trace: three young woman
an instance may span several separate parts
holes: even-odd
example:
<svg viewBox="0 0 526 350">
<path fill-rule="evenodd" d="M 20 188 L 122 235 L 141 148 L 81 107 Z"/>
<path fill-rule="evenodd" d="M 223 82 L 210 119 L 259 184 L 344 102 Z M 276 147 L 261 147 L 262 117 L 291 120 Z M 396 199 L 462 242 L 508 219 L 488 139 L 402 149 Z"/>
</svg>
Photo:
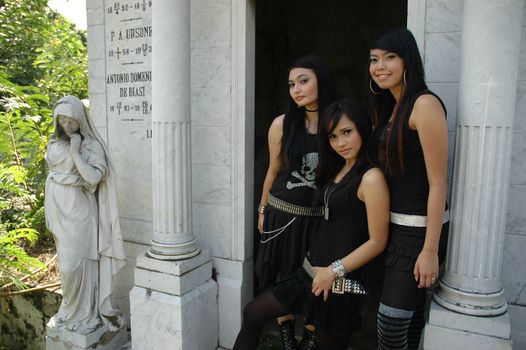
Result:
<svg viewBox="0 0 526 350">
<path fill-rule="evenodd" d="M 368 117 L 351 101 L 337 103 L 327 110 L 320 127 L 320 160 L 317 182 L 325 217 L 313 241 L 304 267 L 273 286 L 245 308 L 245 319 L 234 349 L 256 349 L 262 325 L 270 318 L 292 312 L 300 314 L 317 327 L 319 347 L 330 349 L 345 348 L 347 337 L 356 321 L 356 295 L 328 293 L 336 277 L 344 271 L 351 280 L 361 279 L 359 268 L 383 250 L 387 236 L 387 217 L 389 217 L 389 238 L 386 251 L 386 269 L 378 316 L 378 349 L 417 349 L 424 324 L 424 310 L 426 289 L 436 281 L 445 252 L 449 217 L 446 202 L 447 180 L 447 124 L 444 104 L 425 84 L 423 66 L 414 37 L 406 28 L 386 30 L 370 45 L 369 86 L 371 92 L 374 130 L 373 141 L 377 146 L 377 155 L 388 184 L 390 198 L 379 170 L 369 163 L 365 151 L 369 136 L 369 128 L 363 121 Z M 280 136 L 272 141 L 280 143 Z"/>
<path fill-rule="evenodd" d="M 432 285 L 438 277 L 440 263 L 444 257 L 448 224 L 448 214 L 446 210 L 447 168 L 448 149 L 446 111 L 442 101 L 428 89 L 424 80 L 424 70 L 415 39 L 406 28 L 385 31 L 370 45 L 369 86 L 372 94 L 375 128 L 378 144 L 378 157 L 383 166 L 391 197 L 391 207 L 389 241 L 386 252 L 386 272 L 378 315 L 378 337 L 379 349 L 417 349 L 424 324 L 424 311 L 426 288 Z"/>
<path fill-rule="evenodd" d="M 318 161 L 317 136 L 319 125 L 319 116 L 335 98 L 334 85 L 328 68 L 319 57 L 311 55 L 299 58 L 289 69 L 288 83 L 289 89 L 288 109 L 286 113 L 275 118 L 268 132 L 269 166 L 265 179 L 259 209 L 258 228 L 261 234 L 259 251 L 256 260 L 256 272 L 259 290 L 265 290 L 273 283 L 289 275 L 300 267 L 313 235 L 317 230 L 322 213 L 321 208 L 314 207 L 316 188 L 315 178 Z M 297 345 L 294 335 L 293 315 L 282 315 L 278 322 L 285 349 L 295 349 Z M 313 328 L 305 329 L 302 347 L 306 349 L 313 349 L 314 344 Z"/>
<path fill-rule="evenodd" d="M 360 295 L 365 292 L 361 283 L 361 267 L 384 250 L 387 240 L 389 213 L 389 200 L 387 186 L 381 171 L 369 163 L 366 150 L 371 132 L 370 119 L 354 100 L 347 99 L 333 104 L 324 112 L 319 131 L 321 140 L 317 184 L 321 194 L 320 203 L 324 209 L 324 218 L 313 240 L 308 255 L 301 268 L 260 295 L 244 308 L 244 322 L 233 349 L 257 349 L 263 325 L 272 318 L 290 313 L 303 315 L 307 323 L 315 325 L 320 349 L 346 349 L 348 335 L 360 325 L 359 315 L 357 311 Z"/>
</svg>

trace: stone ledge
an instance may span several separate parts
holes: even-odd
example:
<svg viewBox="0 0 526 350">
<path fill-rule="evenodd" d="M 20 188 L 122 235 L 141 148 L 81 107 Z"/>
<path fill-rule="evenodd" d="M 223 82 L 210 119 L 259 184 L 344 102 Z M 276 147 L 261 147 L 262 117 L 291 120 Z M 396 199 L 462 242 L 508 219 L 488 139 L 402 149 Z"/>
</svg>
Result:
<svg viewBox="0 0 526 350">
<path fill-rule="evenodd" d="M 117 349 L 128 341 L 128 334 L 125 329 L 121 329 L 115 332 L 110 332 L 107 326 L 105 325 L 86 335 L 84 335 L 66 330 L 58 331 L 47 329 L 46 344 L 46 350 L 80 350 L 84 349 L 109 350 Z"/>
<path fill-rule="evenodd" d="M 160 272 L 164 274 L 177 276 L 181 276 L 205 264 L 210 261 L 209 250 L 203 250 L 197 256 L 184 260 L 178 260 L 174 261 L 166 260 L 158 260 L 145 255 L 141 257 L 137 258 L 137 269 L 149 270 L 155 272 Z"/>
</svg>

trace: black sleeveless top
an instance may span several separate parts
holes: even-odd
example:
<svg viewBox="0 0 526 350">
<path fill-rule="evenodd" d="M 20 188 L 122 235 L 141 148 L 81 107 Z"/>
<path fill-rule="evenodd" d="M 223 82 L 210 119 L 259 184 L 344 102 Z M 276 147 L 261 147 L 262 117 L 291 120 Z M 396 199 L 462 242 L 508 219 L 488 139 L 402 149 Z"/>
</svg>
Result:
<svg viewBox="0 0 526 350">
<path fill-rule="evenodd" d="M 317 139 L 318 135 L 307 133 L 305 141 L 304 150 L 301 163 L 292 168 L 286 164 L 283 164 L 279 171 L 270 191 L 273 196 L 290 203 L 307 207 L 313 207 L 316 192 L 315 179 L 316 170 L 318 163 L 318 156 Z"/>
<path fill-rule="evenodd" d="M 379 160 L 384 166 L 384 171 L 390 192 L 390 210 L 397 213 L 419 215 L 427 216 L 427 206 L 429 190 L 429 185 L 423 151 L 417 131 L 410 128 L 408 124 L 410 119 L 408 117 L 403 126 L 402 136 L 403 140 L 403 160 L 404 168 L 402 172 L 397 165 L 391 167 L 391 172 L 385 169 L 386 140 L 392 123 L 387 124 L 381 133 L 379 145 Z M 417 98 L 422 95 L 430 94 L 436 97 L 440 102 L 446 112 L 446 108 L 438 96 L 428 90 L 424 90 L 415 97 L 409 109 L 409 113 L 411 113 Z M 390 156 L 391 165 L 396 161 Z M 389 152 L 398 152 L 397 149 Z"/>
<path fill-rule="evenodd" d="M 360 200 L 357 196 L 357 190 L 362 180 L 358 181 L 356 185 L 350 187 L 348 183 L 348 179 L 352 169 L 337 183 L 333 183 L 325 189 L 322 194 L 324 201 L 328 202 L 329 212 L 328 220 L 323 220 L 319 233 L 316 236 L 307 257 L 313 266 L 328 266 L 335 260 L 343 258 L 368 240 L 369 236 L 368 232 L 367 217 L 365 203 Z M 361 178 L 366 171 L 373 167 L 367 165 L 361 173 Z M 358 274 L 360 269 L 352 272 L 351 275 Z"/>
</svg>

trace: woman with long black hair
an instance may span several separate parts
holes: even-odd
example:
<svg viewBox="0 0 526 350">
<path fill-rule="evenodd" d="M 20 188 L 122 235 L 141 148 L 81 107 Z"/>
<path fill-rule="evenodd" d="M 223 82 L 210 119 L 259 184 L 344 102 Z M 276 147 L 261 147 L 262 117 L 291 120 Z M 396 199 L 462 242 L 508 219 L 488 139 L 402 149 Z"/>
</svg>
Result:
<svg viewBox="0 0 526 350">
<path fill-rule="evenodd" d="M 314 207 L 316 188 L 315 177 L 318 161 L 317 141 L 319 126 L 319 116 L 335 98 L 334 85 L 328 66 L 318 57 L 311 54 L 300 58 L 292 64 L 288 71 L 288 79 L 289 95 L 287 112 L 275 118 L 268 131 L 269 165 L 264 182 L 259 208 L 258 229 L 261 233 L 258 253 L 255 266 L 258 290 L 265 290 L 273 283 L 289 275 L 298 269 L 310 245 L 312 235 L 316 230 L 320 221 L 321 209 Z M 294 315 L 285 315 L 277 319 L 284 349 L 293 350 L 297 348 L 296 340 L 294 336 Z M 314 328 L 308 325 L 304 330 L 304 335 L 300 348 L 306 350 L 314 350 Z"/>
<path fill-rule="evenodd" d="M 371 120 L 365 111 L 352 99 L 346 99 L 330 105 L 324 113 L 320 128 L 320 159 L 317 181 L 324 218 L 300 269 L 273 285 L 245 307 L 243 324 L 234 346 L 234 350 L 256 350 L 264 324 L 273 318 L 291 313 L 302 315 L 307 323 L 316 327 L 318 348 L 324 350 L 346 350 L 348 336 L 360 326 L 359 304 L 361 297 L 365 292 L 361 267 L 383 251 L 387 243 L 389 212 L 389 198 L 387 186 L 381 170 L 372 166 L 368 157 L 367 147 L 371 133 Z"/>
<path fill-rule="evenodd" d="M 383 165 L 391 196 L 391 205 L 389 242 L 386 252 L 386 272 L 378 317 L 378 333 L 379 349 L 417 349 L 424 324 L 424 310 L 426 291 L 438 278 L 439 264 L 444 258 L 448 226 L 448 215 L 446 203 L 448 147 L 446 113 L 444 105 L 438 96 L 429 91 L 424 80 L 424 69 L 415 39 L 408 29 L 387 29 L 370 45 L 369 84 L 371 95 L 379 160 Z"/>
</svg>

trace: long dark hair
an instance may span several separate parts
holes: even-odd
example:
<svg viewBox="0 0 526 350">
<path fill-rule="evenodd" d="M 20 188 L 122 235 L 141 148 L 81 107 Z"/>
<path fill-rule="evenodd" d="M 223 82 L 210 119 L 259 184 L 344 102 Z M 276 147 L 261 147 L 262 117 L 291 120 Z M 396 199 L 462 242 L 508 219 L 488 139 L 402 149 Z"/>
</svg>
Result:
<svg viewBox="0 0 526 350">
<path fill-rule="evenodd" d="M 391 28 L 381 32 L 379 36 L 370 44 L 369 49 L 380 49 L 395 53 L 402 58 L 404 65 L 404 84 L 398 105 L 396 107 L 396 100 L 388 90 L 382 90 L 374 81 L 370 81 L 372 90 L 381 94 L 375 94 L 370 91 L 372 105 L 375 139 L 378 139 L 395 108 L 393 120 L 386 142 L 386 161 L 385 168 L 390 174 L 395 170 L 403 172 L 404 167 L 403 150 L 403 132 L 415 101 L 422 91 L 427 90 L 427 86 L 424 80 L 424 68 L 415 38 L 407 28 Z"/>
<path fill-rule="evenodd" d="M 319 161 L 316 178 L 317 188 L 321 189 L 329 185 L 344 165 L 345 161 L 331 146 L 329 140 L 329 135 L 333 132 L 343 115 L 347 116 L 356 126 L 356 130 L 360 135 L 362 140 L 362 144 L 357 156 L 356 162 L 352 168 L 350 173 L 345 180 L 346 186 L 353 186 L 359 183 L 364 172 L 370 164 L 370 142 L 372 131 L 372 125 L 371 118 L 363 107 L 354 98 L 348 97 L 331 104 L 325 111 L 322 117 L 319 132 Z"/>
<path fill-rule="evenodd" d="M 290 166 L 296 165 L 301 163 L 301 158 L 304 153 L 304 146 L 307 133 L 305 125 L 305 118 L 306 116 L 304 108 L 299 108 L 289 93 L 287 111 L 284 118 L 283 125 L 283 134 L 281 142 L 281 148 L 280 157 L 282 161 Z M 321 116 L 329 104 L 335 100 L 335 92 L 334 83 L 328 66 L 322 61 L 320 57 L 313 55 L 308 55 L 299 58 L 288 69 L 287 76 L 293 68 L 304 68 L 311 69 L 314 73 L 317 79 L 318 103 L 318 133 L 319 131 Z"/>
</svg>

